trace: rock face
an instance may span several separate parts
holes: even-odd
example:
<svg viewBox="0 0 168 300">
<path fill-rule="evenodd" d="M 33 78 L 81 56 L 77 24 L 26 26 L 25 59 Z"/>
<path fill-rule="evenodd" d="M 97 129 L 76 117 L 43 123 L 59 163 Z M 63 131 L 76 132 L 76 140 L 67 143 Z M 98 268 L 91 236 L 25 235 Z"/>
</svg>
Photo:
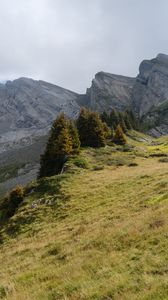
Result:
<svg viewBox="0 0 168 300">
<path fill-rule="evenodd" d="M 146 129 L 152 134 L 156 136 L 164 134 L 168 134 L 168 55 L 160 54 L 155 59 L 149 60 L 144 60 L 140 65 L 138 77 L 133 78 L 101 72 L 96 74 L 91 86 L 87 91 L 85 100 L 88 106 L 101 112 L 104 110 L 115 108 L 119 110 L 123 110 L 130 107 L 136 113 Z"/>
<path fill-rule="evenodd" d="M 63 110 L 70 118 L 75 118 L 79 110 L 79 106 L 76 101 L 78 94 L 43 81 L 37 81 L 26 78 L 21 78 L 11 82 L 10 80 L 4 85 L 0 84 L 0 152 L 19 146 L 23 146 L 28 143 L 30 143 L 33 136 L 43 135 L 47 133 L 55 117 Z"/>
<path fill-rule="evenodd" d="M 168 133 L 168 55 L 163 54 L 159 54 L 155 59 L 149 60 L 144 60 L 141 64 L 139 70 L 139 74 L 137 77 L 136 82 L 133 89 L 132 98 L 132 106 L 139 116 L 142 122 L 147 123 L 151 128 L 150 132 L 157 136 L 157 135 L 166 134 Z"/>
<path fill-rule="evenodd" d="M 156 58 L 149 61 L 145 59 L 141 64 L 139 70 L 139 74 L 137 77 L 136 82 L 133 89 L 133 106 L 138 113 L 140 117 L 146 115 L 153 107 L 157 107 L 168 101 L 168 55 L 160 54 Z"/>
<path fill-rule="evenodd" d="M 133 78 L 117 75 L 115 75 L 103 72 L 100 72 L 95 75 L 95 79 L 92 81 L 92 85 L 91 88 L 87 89 L 87 94 L 86 92 L 87 97 L 89 100 L 89 106 L 93 109 L 95 109 L 101 112 L 105 110 L 108 110 L 114 108 L 114 107 L 119 110 L 123 110 L 131 106 L 131 98 L 132 90 L 136 80 Z"/>
</svg>

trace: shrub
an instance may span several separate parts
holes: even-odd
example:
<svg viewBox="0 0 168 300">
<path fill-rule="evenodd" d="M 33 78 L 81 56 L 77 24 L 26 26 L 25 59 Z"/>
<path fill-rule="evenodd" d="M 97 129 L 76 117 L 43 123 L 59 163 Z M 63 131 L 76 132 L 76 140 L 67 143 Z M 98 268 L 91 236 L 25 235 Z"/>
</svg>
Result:
<svg viewBox="0 0 168 300">
<path fill-rule="evenodd" d="M 6 217 L 8 217 L 8 218 L 13 216 L 14 215 L 16 210 L 22 202 L 24 198 L 24 191 L 23 187 L 19 186 L 15 186 L 17 187 L 15 188 L 9 193 L 8 200 L 8 205 L 6 213 Z"/>
<path fill-rule="evenodd" d="M 87 169 L 88 168 L 88 164 L 86 160 L 86 159 L 81 157 L 80 159 L 80 157 L 75 159 L 74 160 L 74 165 L 80 168 Z"/>
<path fill-rule="evenodd" d="M 160 159 L 159 158 L 159 162 L 168 163 L 168 157 L 165 157 Z"/>
<path fill-rule="evenodd" d="M 113 140 L 114 143 L 121 145 L 125 145 L 127 141 L 126 142 L 126 138 L 120 125 L 118 125 L 116 129 L 115 134 Z"/>
<path fill-rule="evenodd" d="M 4 287 L 2 286 L 0 286 L 0 299 L 2 299 L 6 297 L 6 291 Z"/>
<path fill-rule="evenodd" d="M 130 162 L 128 166 L 130 167 L 134 167 L 138 166 L 138 164 L 134 162 L 131 163 Z"/>
<path fill-rule="evenodd" d="M 102 165 L 96 165 L 98 166 L 94 166 L 93 169 L 95 171 L 99 171 L 104 169 L 104 166 Z"/>
</svg>

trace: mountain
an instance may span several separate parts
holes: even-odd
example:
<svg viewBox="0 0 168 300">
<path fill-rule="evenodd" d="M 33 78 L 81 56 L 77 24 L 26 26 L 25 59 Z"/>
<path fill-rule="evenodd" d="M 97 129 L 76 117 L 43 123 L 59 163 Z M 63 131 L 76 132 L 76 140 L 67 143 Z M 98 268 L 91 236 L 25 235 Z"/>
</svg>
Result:
<svg viewBox="0 0 168 300">
<path fill-rule="evenodd" d="M 136 82 L 133 89 L 132 100 L 132 106 L 138 114 L 141 121 L 148 124 L 151 134 L 155 135 L 159 135 L 168 133 L 168 55 L 163 54 L 159 54 L 155 59 L 149 60 L 144 60 L 141 64 L 139 70 L 139 74 L 137 77 Z"/>
<path fill-rule="evenodd" d="M 88 104 L 88 106 L 92 108 L 93 110 L 97 110 L 100 112 L 114 108 L 118 110 L 123 110 L 129 107 L 131 107 L 132 103 L 131 102 L 131 98 L 132 90 L 135 84 L 135 78 L 133 78 L 117 75 L 112 74 L 103 72 L 100 72 L 96 74 L 91 86 L 87 91 L 86 94 L 86 98 L 89 99 Z"/>
<path fill-rule="evenodd" d="M 78 94 L 49 83 L 42 81 L 37 81 L 27 78 L 20 78 L 13 81 L 9 81 L 5 84 L 0 84 L 0 196 L 17 184 L 24 184 L 36 178 L 39 166 L 39 161 L 40 155 L 43 152 L 49 130 L 53 121 L 58 114 L 63 110 L 70 118 L 75 118 L 80 108 L 76 101 Z"/>
<path fill-rule="evenodd" d="M 141 63 L 138 76 L 134 78 L 110 74 L 111 73 L 100 72 L 95 75 L 90 88 L 88 88 L 85 95 L 80 95 L 76 93 L 49 83 L 26 78 L 20 78 L 13 81 L 9 81 L 4 85 L 0 83 L 0 152 L 24 146 L 24 145 L 31 144 L 34 137 L 41 136 L 47 134 L 52 122 L 59 113 L 63 111 L 71 118 L 76 118 L 81 106 L 87 106 L 100 112 L 114 108 L 120 110 L 124 110 L 130 108 L 134 110 L 142 122 L 153 135 L 160 135 L 168 133 L 168 55 L 160 54 L 154 59 L 150 60 L 146 60 Z"/>
<path fill-rule="evenodd" d="M 53 121 L 59 113 L 63 111 L 71 118 L 76 118 L 82 105 L 101 112 L 105 110 L 108 111 L 115 107 L 118 110 L 132 109 L 138 117 L 144 130 L 157 137 L 168 134 L 168 55 L 160 54 L 152 60 L 144 60 L 140 65 L 138 77 L 133 78 L 102 72 L 97 73 L 92 82 L 91 87 L 87 89 L 86 94 L 82 95 L 43 81 L 38 81 L 27 78 L 20 78 L 13 81 L 9 81 L 5 84 L 0 84 L 0 170 L 1 174 L 0 179 L 0 194 L 12 187 L 17 183 L 25 183 L 36 177 L 40 154 L 43 152 L 49 130 Z"/>
<path fill-rule="evenodd" d="M 11 149 L 17 148 L 31 143 L 34 137 L 44 135 L 48 132 L 55 117 L 62 111 L 66 113 L 72 118 L 76 117 L 79 110 L 79 107 L 76 101 L 78 95 L 75 93 L 52 84 L 42 81 L 37 81 L 26 78 L 22 78 L 12 81 L 8 81 L 5 85 L 1 84 L 0 87 L 0 152 Z"/>
<path fill-rule="evenodd" d="M 140 65 L 138 77 L 133 78 L 101 72 L 97 73 L 94 80 L 92 82 L 91 88 L 88 89 L 86 95 L 86 104 L 90 107 L 101 112 L 104 110 L 108 111 L 109 109 L 114 108 L 122 110 L 130 108 L 135 112 L 146 130 L 154 136 L 160 136 L 168 133 L 168 55 L 162 54 L 158 54 L 157 58 L 150 60 L 144 60 Z"/>
</svg>

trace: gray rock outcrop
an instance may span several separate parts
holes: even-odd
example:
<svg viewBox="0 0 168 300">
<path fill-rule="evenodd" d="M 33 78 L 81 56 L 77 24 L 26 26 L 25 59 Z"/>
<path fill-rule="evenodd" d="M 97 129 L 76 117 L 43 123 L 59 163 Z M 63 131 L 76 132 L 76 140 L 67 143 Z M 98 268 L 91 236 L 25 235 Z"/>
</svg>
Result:
<svg viewBox="0 0 168 300">
<path fill-rule="evenodd" d="M 87 89 L 87 91 L 86 95 L 89 100 L 89 106 L 93 109 L 97 110 L 101 112 L 105 110 L 109 110 L 113 108 L 115 108 L 119 110 L 123 110 L 131 106 L 131 98 L 132 90 L 134 86 L 136 80 L 133 78 L 117 75 L 107 73 L 103 72 L 100 72 L 95 75 L 94 81 L 93 79 L 91 88 Z"/>
<path fill-rule="evenodd" d="M 71 118 L 75 118 L 79 111 L 79 106 L 76 101 L 78 94 L 46 82 L 42 81 L 37 81 L 26 78 L 21 78 L 13 81 L 9 81 L 4 85 L 0 84 L 0 152 L 19 146 L 23 146 L 26 144 L 31 143 L 31 141 L 34 136 L 43 135 L 47 133 L 53 121 L 58 114 L 63 111 Z"/>
</svg>

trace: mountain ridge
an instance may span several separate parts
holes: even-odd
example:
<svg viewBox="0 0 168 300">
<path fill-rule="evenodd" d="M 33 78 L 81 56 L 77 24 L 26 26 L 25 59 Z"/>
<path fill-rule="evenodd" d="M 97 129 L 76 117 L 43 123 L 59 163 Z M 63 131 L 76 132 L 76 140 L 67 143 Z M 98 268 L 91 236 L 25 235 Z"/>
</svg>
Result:
<svg viewBox="0 0 168 300">
<path fill-rule="evenodd" d="M 79 112 L 81 106 L 86 106 L 92 109 L 100 112 L 110 110 L 114 108 L 118 110 L 132 109 L 137 115 L 142 123 L 147 124 L 147 130 L 156 137 L 168 133 L 168 113 L 160 110 L 161 104 L 168 101 L 168 55 L 158 54 L 156 58 L 142 61 L 139 68 L 139 73 L 137 77 L 129 77 L 107 73 L 102 71 L 97 73 L 92 81 L 91 87 L 87 89 L 85 94 L 79 94 L 51 83 L 41 80 L 34 80 L 30 78 L 21 77 L 12 81 L 8 81 L 4 84 L 0 84 L 0 152 L 8 150 L 14 147 L 20 147 L 24 139 L 26 143 L 31 143 L 35 137 L 47 134 L 53 121 L 58 114 L 63 111 L 71 118 L 76 118 Z"/>
<path fill-rule="evenodd" d="M 40 155 L 43 151 L 51 125 L 57 115 L 63 112 L 71 118 L 76 118 L 82 106 L 101 112 L 110 110 L 114 108 L 120 110 L 133 109 L 137 115 L 141 123 L 143 130 L 156 137 L 168 134 L 168 55 L 159 54 L 157 57 L 151 60 L 145 60 L 140 64 L 139 73 L 136 78 L 108 73 L 102 71 L 97 73 L 92 81 L 91 86 L 87 89 L 85 94 L 79 94 L 56 85 L 42 80 L 34 80 L 30 78 L 23 77 L 0 84 L 0 168 L 2 176 L 0 176 L 0 194 L 13 187 L 17 183 L 26 183 L 30 181 L 30 173 L 34 169 L 34 174 L 31 179 L 35 178 L 38 171 L 38 164 Z M 22 152 L 25 154 L 23 158 Z"/>
</svg>

